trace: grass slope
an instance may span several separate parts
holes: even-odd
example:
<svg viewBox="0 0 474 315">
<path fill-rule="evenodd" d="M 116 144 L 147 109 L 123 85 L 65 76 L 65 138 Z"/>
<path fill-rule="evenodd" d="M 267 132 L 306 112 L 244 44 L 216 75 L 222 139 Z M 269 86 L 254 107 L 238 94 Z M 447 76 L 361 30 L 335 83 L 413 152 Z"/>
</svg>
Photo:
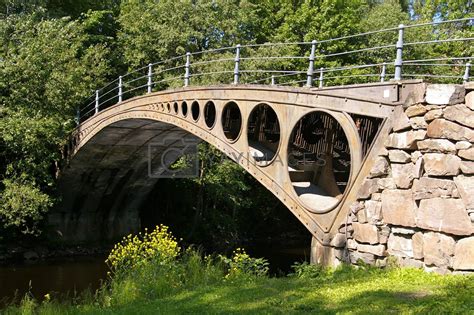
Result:
<svg viewBox="0 0 474 315">
<path fill-rule="evenodd" d="M 334 314 L 338 313 L 363 314 L 398 313 L 441 313 L 474 314 L 474 276 L 442 276 L 425 273 L 419 270 L 409 269 L 376 270 L 371 268 L 357 269 L 345 267 L 330 272 L 326 272 L 315 278 L 284 277 L 286 278 L 248 277 L 224 280 L 202 285 L 198 283 L 177 289 L 169 288 L 169 292 L 163 292 L 160 297 L 147 296 L 135 293 L 132 299 L 125 297 L 127 302 L 105 307 L 98 303 L 60 304 L 53 302 L 43 303 L 34 307 L 35 314 L 181 314 L 185 313 L 204 314 L 235 314 L 239 313 L 262 314 L 288 314 L 311 313 Z M 12 307 L 4 311 L 8 314 L 28 314 L 29 306 L 25 302 L 19 308 Z"/>
</svg>

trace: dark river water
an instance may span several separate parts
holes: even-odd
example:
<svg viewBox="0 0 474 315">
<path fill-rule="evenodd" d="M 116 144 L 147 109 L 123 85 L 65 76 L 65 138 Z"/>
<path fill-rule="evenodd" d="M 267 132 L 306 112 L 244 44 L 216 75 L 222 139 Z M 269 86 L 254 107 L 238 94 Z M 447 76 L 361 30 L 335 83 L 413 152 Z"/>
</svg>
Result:
<svg viewBox="0 0 474 315">
<path fill-rule="evenodd" d="M 35 298 L 42 300 L 45 294 L 50 293 L 72 297 L 76 294 L 88 289 L 95 291 L 106 277 L 108 269 L 104 261 L 106 257 L 99 257 L 76 257 L 68 259 L 41 261 L 30 263 L 25 263 L 8 266 L 0 266 L 0 307 L 11 301 L 16 296 L 22 298 L 27 292 L 31 292 Z M 300 261 L 309 260 L 309 248 L 302 248 L 282 250 L 274 250 L 266 248 L 247 249 L 252 257 L 266 257 L 269 261 L 272 275 L 280 275 L 288 273 L 291 269 L 290 266 L 296 261 Z"/>
</svg>

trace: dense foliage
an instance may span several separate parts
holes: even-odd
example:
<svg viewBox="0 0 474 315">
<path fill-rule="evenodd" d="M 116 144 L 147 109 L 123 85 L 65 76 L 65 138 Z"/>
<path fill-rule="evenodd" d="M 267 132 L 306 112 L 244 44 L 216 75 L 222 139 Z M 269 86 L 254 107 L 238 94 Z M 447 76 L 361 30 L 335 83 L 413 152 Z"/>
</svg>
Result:
<svg viewBox="0 0 474 315">
<path fill-rule="evenodd" d="M 430 21 L 472 16 L 472 0 L 391 0 L 351 1 L 329 0 L 185 0 L 179 1 L 121 0 L 0 0 L 0 229 L 16 233 L 36 234 L 40 232 L 45 214 L 55 202 L 54 187 L 62 154 L 62 148 L 75 125 L 74 118 L 77 109 L 95 89 L 127 70 L 181 54 L 237 44 L 294 41 L 322 40 L 417 21 Z M 189 191 L 198 198 L 190 235 L 208 230 L 207 236 L 230 242 L 243 237 L 235 221 L 247 227 L 255 224 L 255 218 L 266 220 L 277 202 L 237 166 L 228 162 L 203 165 L 199 179 L 173 184 Z M 346 39 L 336 42 L 318 44 L 318 52 L 332 53 L 395 42 L 394 34 L 373 36 L 365 40 Z M 331 67 L 355 63 L 359 57 L 366 62 L 380 62 L 393 59 L 393 50 L 380 50 L 375 52 L 316 60 L 316 67 Z M 426 38 L 450 38 L 454 33 L 472 38 L 472 30 L 465 24 L 427 29 Z M 473 55 L 473 46 L 456 42 L 447 45 L 429 47 L 428 55 Z M 248 67 L 294 68 L 306 60 L 280 61 L 249 61 Z M 281 54 L 306 56 L 309 52 L 297 45 L 279 48 Z M 267 48 L 248 49 L 247 56 L 271 53 Z M 214 149 L 207 147 L 202 151 L 209 155 L 219 155 Z M 202 68 L 194 71 L 218 70 L 227 63 L 221 62 L 214 69 Z M 406 51 L 415 57 L 420 54 L 415 47 Z M 248 192 L 256 192 L 259 198 L 247 199 Z M 205 84 L 207 79 L 203 77 L 194 84 Z M 366 70 L 359 69 L 352 72 L 364 74 Z M 407 33 L 407 38 L 413 38 L 414 34 Z"/>
</svg>

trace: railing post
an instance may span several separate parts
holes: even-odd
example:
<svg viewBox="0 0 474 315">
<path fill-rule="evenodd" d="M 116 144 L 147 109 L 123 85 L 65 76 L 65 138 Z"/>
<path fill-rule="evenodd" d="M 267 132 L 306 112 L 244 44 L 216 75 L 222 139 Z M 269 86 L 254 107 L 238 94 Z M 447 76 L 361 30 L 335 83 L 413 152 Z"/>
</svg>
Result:
<svg viewBox="0 0 474 315">
<path fill-rule="evenodd" d="M 79 125 L 80 123 L 80 110 L 79 106 L 76 110 L 76 115 L 75 119 L 76 125 Z"/>
<path fill-rule="evenodd" d="M 99 111 L 99 90 L 96 90 L 95 97 L 95 113 L 97 114 Z"/>
<path fill-rule="evenodd" d="M 465 83 L 469 81 L 470 73 L 471 63 L 467 62 L 469 63 L 466 63 L 465 74 L 464 72 L 463 81 Z"/>
<path fill-rule="evenodd" d="M 314 40 L 313 40 L 311 44 L 311 52 L 309 58 L 309 64 L 307 72 L 307 79 L 306 86 L 308 87 L 312 87 L 313 80 L 314 66 L 315 55 L 316 43 L 318 41 Z"/>
<path fill-rule="evenodd" d="M 240 51 L 241 45 L 239 44 L 237 44 L 236 47 L 235 63 L 234 72 L 234 84 L 239 84 L 239 71 L 240 55 Z"/>
<path fill-rule="evenodd" d="M 122 76 L 119 76 L 118 92 L 118 101 L 119 103 L 122 102 Z"/>
<path fill-rule="evenodd" d="M 148 75 L 147 88 L 147 92 L 149 95 L 152 91 L 152 66 L 151 62 L 148 66 Z"/>
<path fill-rule="evenodd" d="M 400 24 L 398 28 L 398 40 L 396 44 L 396 58 L 394 64 L 395 68 L 395 72 L 394 79 L 397 80 L 401 80 L 402 78 L 402 68 L 403 60 L 402 56 L 403 48 L 403 43 L 404 25 Z"/>
<path fill-rule="evenodd" d="M 187 51 L 186 56 L 185 70 L 184 85 L 185 87 L 189 86 L 190 76 L 190 59 L 191 53 Z"/>
<path fill-rule="evenodd" d="M 324 75 L 324 68 L 320 68 L 319 83 L 319 88 L 322 88 L 323 87 Z"/>
<path fill-rule="evenodd" d="M 386 63 L 385 61 L 382 65 L 382 68 L 380 76 L 380 82 L 382 82 L 382 84 L 385 80 L 386 74 Z"/>
<path fill-rule="evenodd" d="M 275 85 L 275 77 L 273 74 L 271 77 L 271 84 L 272 86 Z"/>
</svg>

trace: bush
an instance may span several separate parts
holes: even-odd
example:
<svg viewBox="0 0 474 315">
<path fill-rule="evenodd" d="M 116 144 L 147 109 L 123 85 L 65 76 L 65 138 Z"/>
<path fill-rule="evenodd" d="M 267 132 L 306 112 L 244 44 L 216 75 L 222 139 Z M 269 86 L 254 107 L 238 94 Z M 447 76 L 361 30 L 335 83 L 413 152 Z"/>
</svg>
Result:
<svg viewBox="0 0 474 315">
<path fill-rule="evenodd" d="M 150 234 L 145 228 L 145 232 L 134 236 L 130 234 L 119 243 L 114 246 L 106 261 L 111 270 L 115 273 L 125 272 L 134 268 L 145 264 L 151 261 L 159 265 L 169 264 L 176 260 L 180 252 L 177 240 L 168 229 L 168 227 L 163 225 L 159 225 Z"/>
<path fill-rule="evenodd" d="M 260 277 L 268 275 L 269 269 L 269 264 L 267 260 L 263 258 L 252 258 L 246 253 L 244 249 L 238 248 L 233 252 L 232 258 L 228 258 L 224 256 L 220 256 L 222 260 L 228 267 L 228 272 L 226 278 L 239 276 L 242 275 L 248 275 Z"/>
</svg>

